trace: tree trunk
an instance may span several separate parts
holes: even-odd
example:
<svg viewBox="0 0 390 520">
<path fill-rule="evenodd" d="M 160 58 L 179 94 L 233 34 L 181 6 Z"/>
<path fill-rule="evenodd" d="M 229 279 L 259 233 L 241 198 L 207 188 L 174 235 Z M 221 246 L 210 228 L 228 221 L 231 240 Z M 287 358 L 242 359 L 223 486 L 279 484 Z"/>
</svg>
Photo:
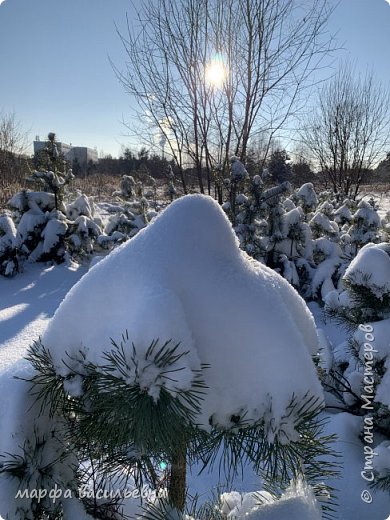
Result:
<svg viewBox="0 0 390 520">
<path fill-rule="evenodd" d="M 187 193 L 188 193 L 185 179 L 184 174 L 183 168 L 180 166 L 179 165 L 179 169 L 180 177 L 184 194 L 187 195 Z"/>
<path fill-rule="evenodd" d="M 171 468 L 168 492 L 170 503 L 180 511 L 184 511 L 186 494 L 186 443 L 184 439 L 178 444 L 176 451 L 173 456 Z"/>
</svg>

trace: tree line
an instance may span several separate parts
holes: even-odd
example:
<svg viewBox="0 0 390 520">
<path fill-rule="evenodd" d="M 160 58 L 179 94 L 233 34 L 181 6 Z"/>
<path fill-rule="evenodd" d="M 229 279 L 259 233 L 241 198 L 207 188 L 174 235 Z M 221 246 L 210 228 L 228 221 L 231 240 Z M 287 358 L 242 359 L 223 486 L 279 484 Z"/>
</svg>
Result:
<svg viewBox="0 0 390 520">
<path fill-rule="evenodd" d="M 126 57 L 125 67 L 113 64 L 115 73 L 135 102 L 128 125 L 129 133 L 143 147 L 137 154 L 126 148 L 118 159 L 108 156 L 88 165 L 88 173 L 126 175 L 145 169 L 154 177 L 163 177 L 169 166 L 180 180 L 183 194 L 196 189 L 222 200 L 223 180 L 229 177 L 230 157 L 237 156 L 254 175 L 275 163 L 279 164 L 275 180 L 286 177 L 292 169 L 284 143 L 289 142 L 289 153 L 300 150 L 293 159 L 294 171 L 312 181 L 316 179 L 339 196 L 357 197 L 362 185 L 370 180 L 370 173 L 390 150 L 389 133 L 389 92 L 371 73 L 359 74 L 353 66 L 342 62 L 332 77 L 325 82 L 320 81 L 322 70 L 329 70 L 338 50 L 337 43 L 329 33 L 328 22 L 333 10 L 330 1 L 297 2 L 285 0 L 145 0 L 139 4 L 137 16 L 127 20 L 124 30 L 117 29 Z M 10 164 L 10 158 L 18 155 L 20 131 L 13 118 L 13 126 L 0 128 L 6 135 L 16 135 L 16 141 L 0 138 L 0 178 L 22 177 Z"/>
</svg>

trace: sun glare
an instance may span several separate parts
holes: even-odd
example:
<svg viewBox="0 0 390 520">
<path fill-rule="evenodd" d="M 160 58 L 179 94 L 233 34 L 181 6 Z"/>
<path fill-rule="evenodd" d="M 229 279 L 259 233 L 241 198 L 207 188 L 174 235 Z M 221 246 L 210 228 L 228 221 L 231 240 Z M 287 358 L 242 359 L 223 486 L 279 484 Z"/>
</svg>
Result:
<svg viewBox="0 0 390 520">
<path fill-rule="evenodd" d="M 213 87 L 217 88 L 221 88 L 226 78 L 227 74 L 226 67 L 221 57 L 217 55 L 217 56 L 212 59 L 206 66 L 205 73 L 205 79 L 207 84 Z"/>
</svg>

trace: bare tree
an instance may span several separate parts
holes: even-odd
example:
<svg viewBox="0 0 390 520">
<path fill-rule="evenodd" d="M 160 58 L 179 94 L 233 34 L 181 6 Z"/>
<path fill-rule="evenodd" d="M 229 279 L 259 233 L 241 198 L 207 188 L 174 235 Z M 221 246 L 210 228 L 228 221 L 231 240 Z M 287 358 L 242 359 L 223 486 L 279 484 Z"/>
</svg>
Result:
<svg viewBox="0 0 390 520">
<path fill-rule="evenodd" d="M 16 118 L 15 113 L 0 113 L 0 185 L 3 191 L 10 185 L 16 182 L 23 182 L 26 172 L 25 161 L 22 155 L 26 152 L 27 146 L 27 136 L 20 123 Z"/>
<path fill-rule="evenodd" d="M 301 137 L 307 148 L 311 151 L 312 157 L 321 171 L 323 181 L 332 187 L 333 191 L 341 197 L 348 196 L 356 198 L 369 171 L 383 155 L 384 151 L 388 149 L 389 143 L 390 116 L 389 107 L 390 98 L 387 90 L 374 80 L 372 73 L 368 73 L 364 76 L 356 75 L 351 66 L 343 65 L 335 77 L 323 87 L 319 93 L 317 106 L 307 120 Z"/>
<path fill-rule="evenodd" d="M 207 174 L 207 192 L 211 191 L 212 172 L 218 169 L 227 172 L 230 156 L 234 154 L 245 161 L 252 136 L 266 132 L 271 140 L 298 108 L 300 96 L 311 80 L 312 74 L 331 50 L 332 40 L 326 32 L 326 24 L 330 14 L 327 0 L 145 0 L 139 10 L 137 20 L 132 24 L 128 21 L 126 35 L 119 33 L 128 58 L 125 71 L 114 68 L 128 92 L 136 98 L 137 106 L 130 128 L 150 146 L 157 141 L 165 143 L 181 172 L 184 192 L 186 188 L 183 171 L 186 162 L 191 161 L 197 170 L 200 192 L 204 191 L 202 172 Z M 208 80 L 208 72 L 211 66 L 219 67 L 222 81 Z"/>
</svg>

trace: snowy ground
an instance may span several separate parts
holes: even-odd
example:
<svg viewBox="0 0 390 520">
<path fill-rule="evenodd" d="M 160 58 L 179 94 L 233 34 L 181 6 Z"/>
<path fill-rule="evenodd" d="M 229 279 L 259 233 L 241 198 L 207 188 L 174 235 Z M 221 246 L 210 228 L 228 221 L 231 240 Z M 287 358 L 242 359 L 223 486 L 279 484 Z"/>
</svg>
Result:
<svg viewBox="0 0 390 520">
<path fill-rule="evenodd" d="M 42 264 L 27 265 L 26 270 L 23 274 L 11 279 L 0 277 L 0 370 L 4 369 L 23 356 L 31 343 L 40 336 L 57 307 L 71 287 L 75 284 L 86 271 L 86 267 L 71 267 L 61 266 L 42 268 Z"/>
<path fill-rule="evenodd" d="M 33 340 L 38 338 L 45 328 L 50 318 L 67 292 L 81 277 L 86 271 L 86 267 L 72 268 L 64 266 L 44 268 L 40 265 L 27 266 L 25 273 L 12 279 L 0 278 L 0 371 L 12 370 L 12 364 L 23 356 Z M 337 450 L 341 452 L 343 465 L 342 478 L 333 484 L 339 489 L 339 508 L 336 518 L 340 520 L 386 520 L 390 513 L 390 497 L 382 493 L 372 494 L 372 503 L 366 505 L 361 498 L 363 491 L 369 489 L 360 474 L 364 465 L 363 446 L 358 438 L 362 426 L 361 419 L 345 414 L 330 415 L 329 432 L 338 434 Z M 193 470 L 189 480 L 189 487 L 193 493 L 197 491 L 204 499 L 218 482 L 217 470 L 197 476 L 197 472 Z M 316 318 L 317 324 L 325 330 L 331 341 L 339 342 L 343 333 L 333 323 L 323 323 L 321 316 L 321 311 L 318 305 L 312 303 L 310 307 Z M 245 474 L 243 482 L 239 477 L 234 484 L 234 488 L 240 491 L 252 491 L 261 488 L 261 481 L 249 470 Z"/>
</svg>

